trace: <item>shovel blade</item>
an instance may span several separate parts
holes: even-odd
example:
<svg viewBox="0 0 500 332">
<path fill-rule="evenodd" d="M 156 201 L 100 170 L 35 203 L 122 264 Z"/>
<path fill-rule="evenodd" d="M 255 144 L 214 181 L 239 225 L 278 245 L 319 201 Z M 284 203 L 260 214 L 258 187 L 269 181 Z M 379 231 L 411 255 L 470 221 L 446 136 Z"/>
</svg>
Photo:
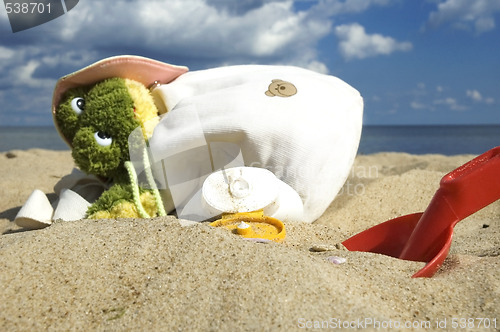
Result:
<svg viewBox="0 0 500 332">
<path fill-rule="evenodd" d="M 395 218 L 379 224 L 353 236 L 342 243 L 349 251 L 359 251 L 377 253 L 386 255 L 398 258 L 415 228 L 423 213 L 416 213 Z"/>
<path fill-rule="evenodd" d="M 348 250 L 376 253 L 399 258 L 416 226 L 424 213 L 416 213 L 395 218 L 382 223 L 375 226 L 353 236 L 342 243 Z M 432 277 L 441 266 L 448 254 L 452 242 L 453 228 L 451 227 L 440 235 L 435 244 L 435 249 L 430 256 L 433 258 L 422 257 L 417 258 L 416 261 L 426 262 L 426 265 L 412 276 L 413 278 L 422 277 Z"/>
</svg>

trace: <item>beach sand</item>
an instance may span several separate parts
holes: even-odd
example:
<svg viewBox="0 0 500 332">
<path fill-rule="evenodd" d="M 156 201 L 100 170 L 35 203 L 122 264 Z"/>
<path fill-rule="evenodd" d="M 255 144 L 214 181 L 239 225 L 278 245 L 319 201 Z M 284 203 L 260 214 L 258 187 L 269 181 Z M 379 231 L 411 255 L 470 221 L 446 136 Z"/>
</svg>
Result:
<svg viewBox="0 0 500 332">
<path fill-rule="evenodd" d="M 43 230 L 27 231 L 19 229 L 12 220 L 33 189 L 40 189 L 54 200 L 53 185 L 74 167 L 69 151 L 28 150 L 0 153 L 0 170 L 2 177 L 0 196 L 0 327 L 2 331 L 53 330 L 132 330 L 173 331 L 302 330 L 313 327 L 333 328 L 348 324 L 358 329 L 373 330 L 380 326 L 392 330 L 452 330 L 455 323 L 490 331 L 500 328 L 500 202 L 495 203 L 456 225 L 451 251 L 444 265 L 433 278 L 409 278 L 425 264 L 401 260 L 377 254 L 345 251 L 339 243 L 362 230 L 397 216 L 423 211 L 438 187 L 441 177 L 474 156 L 411 155 L 399 153 L 386 153 L 358 156 L 352 172 L 342 191 L 323 216 L 313 224 L 287 224 L 287 237 L 284 243 L 263 244 L 246 241 L 221 229 L 202 224 L 183 228 L 175 218 L 58 222 Z M 326 261 L 329 256 L 343 257 L 347 262 L 337 265 Z M 322 246 L 329 251 L 312 252 L 314 246 Z M 404 323 L 414 328 L 404 329 Z"/>
</svg>

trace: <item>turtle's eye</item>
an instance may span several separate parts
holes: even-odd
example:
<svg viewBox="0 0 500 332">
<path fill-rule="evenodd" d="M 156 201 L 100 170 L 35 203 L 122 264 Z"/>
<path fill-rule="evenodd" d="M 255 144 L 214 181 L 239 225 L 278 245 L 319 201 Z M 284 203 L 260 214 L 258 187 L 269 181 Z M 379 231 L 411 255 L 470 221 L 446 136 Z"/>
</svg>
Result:
<svg viewBox="0 0 500 332">
<path fill-rule="evenodd" d="M 94 134 L 94 137 L 97 143 L 101 146 L 105 147 L 111 145 L 112 141 L 113 141 L 111 136 L 107 133 L 105 132 L 99 131 Z"/>
<path fill-rule="evenodd" d="M 79 115 L 80 114 L 84 111 L 85 105 L 85 101 L 83 98 L 79 97 L 72 99 L 71 104 L 71 106 L 74 112 Z"/>
</svg>

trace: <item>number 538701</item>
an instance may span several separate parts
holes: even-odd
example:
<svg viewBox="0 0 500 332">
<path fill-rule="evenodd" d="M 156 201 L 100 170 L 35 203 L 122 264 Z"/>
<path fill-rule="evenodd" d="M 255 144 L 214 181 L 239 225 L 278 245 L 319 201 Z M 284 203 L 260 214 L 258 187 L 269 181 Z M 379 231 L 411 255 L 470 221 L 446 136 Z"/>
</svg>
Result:
<svg viewBox="0 0 500 332">
<path fill-rule="evenodd" d="M 51 3 L 46 4 L 38 2 L 25 2 L 21 3 L 17 2 L 16 3 L 6 2 L 5 7 L 8 14 L 37 14 L 50 13 L 51 9 Z"/>
</svg>

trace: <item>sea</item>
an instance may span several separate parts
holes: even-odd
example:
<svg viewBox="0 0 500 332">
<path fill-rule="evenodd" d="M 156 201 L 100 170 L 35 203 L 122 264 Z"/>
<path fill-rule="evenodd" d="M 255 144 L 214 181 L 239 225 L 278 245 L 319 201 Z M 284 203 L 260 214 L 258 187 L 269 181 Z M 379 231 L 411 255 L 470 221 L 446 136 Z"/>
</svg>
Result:
<svg viewBox="0 0 500 332">
<path fill-rule="evenodd" d="M 478 155 L 492 148 L 500 145 L 500 125 L 390 125 L 368 125 L 363 128 L 358 154 L 370 154 L 382 152 L 403 152 L 413 154 L 441 154 L 445 155 L 472 154 Z M 19 149 L 25 150 L 35 148 L 55 150 L 69 150 L 67 146 L 53 127 L 0 127 L 0 152 L 4 152 Z"/>
</svg>

